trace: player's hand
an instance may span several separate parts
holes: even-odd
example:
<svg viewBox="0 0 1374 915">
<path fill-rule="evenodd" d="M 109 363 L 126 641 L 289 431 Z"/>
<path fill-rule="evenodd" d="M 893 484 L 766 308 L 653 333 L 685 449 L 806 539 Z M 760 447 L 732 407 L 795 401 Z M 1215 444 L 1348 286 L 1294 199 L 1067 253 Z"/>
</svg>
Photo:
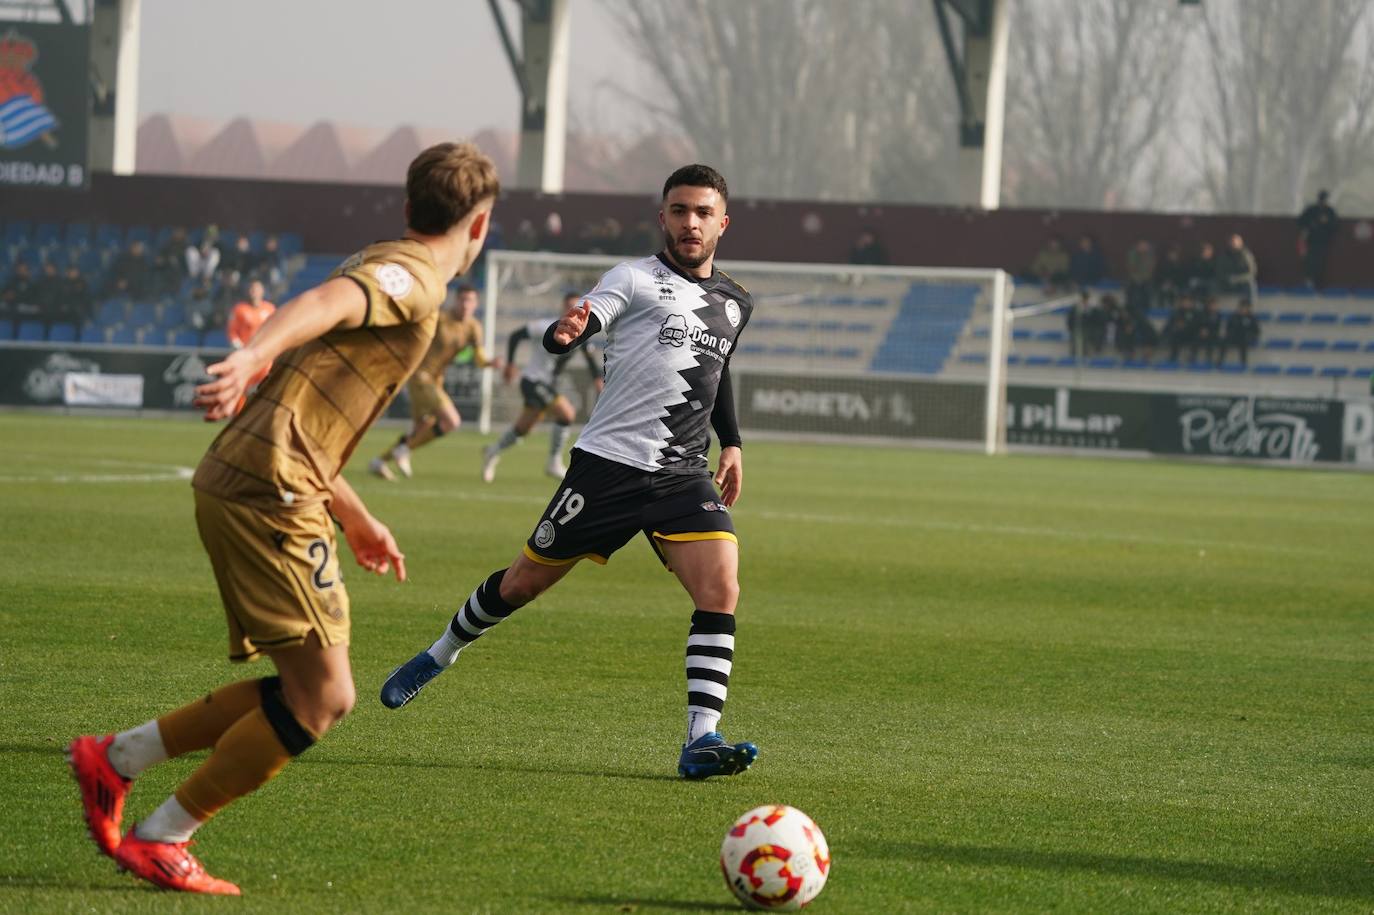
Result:
<svg viewBox="0 0 1374 915">
<path fill-rule="evenodd" d="M 210 423 L 233 416 L 237 405 L 255 376 L 264 363 L 250 346 L 231 353 L 222 361 L 208 367 L 207 372 L 212 377 L 211 381 L 196 388 L 193 404 L 204 411 L 204 419 Z"/>
<path fill-rule="evenodd" d="M 721 500 L 728 507 L 732 507 L 738 499 L 742 491 L 742 450 L 738 447 L 730 446 L 722 449 L 718 463 L 718 467 L 713 480 L 721 492 Z"/>
<path fill-rule="evenodd" d="M 358 564 L 365 569 L 376 574 L 385 575 L 394 567 L 397 580 L 402 583 L 406 580 L 405 557 L 400 551 L 392 534 L 386 526 L 374 518 L 368 516 L 344 527 L 345 537 Z"/>
<path fill-rule="evenodd" d="M 584 299 L 580 305 L 570 306 L 567 311 L 560 319 L 555 329 L 553 337 L 554 341 L 561 346 L 568 346 L 579 337 L 586 328 L 590 314 L 590 302 Z"/>
<path fill-rule="evenodd" d="M 503 381 L 508 385 L 515 382 L 517 375 L 517 366 L 513 364 L 504 365 L 502 372 Z"/>
<path fill-rule="evenodd" d="M 598 393 L 604 392 L 605 382 L 603 377 L 598 377 L 594 379 L 594 385 Z"/>
</svg>

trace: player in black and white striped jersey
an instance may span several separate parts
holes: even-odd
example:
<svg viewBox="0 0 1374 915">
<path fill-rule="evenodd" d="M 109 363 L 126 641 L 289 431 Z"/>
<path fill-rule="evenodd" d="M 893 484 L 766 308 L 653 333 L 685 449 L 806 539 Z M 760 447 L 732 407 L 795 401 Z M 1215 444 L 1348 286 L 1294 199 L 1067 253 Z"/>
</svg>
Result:
<svg viewBox="0 0 1374 915">
<path fill-rule="evenodd" d="M 565 354 L 600 331 L 606 334 L 604 391 L 573 451 L 571 466 L 523 549 L 508 568 L 491 574 L 470 596 L 436 642 L 394 671 L 382 687 L 381 702 L 394 709 L 407 704 L 427 683 L 454 663 L 462 649 L 559 581 L 583 558 L 603 563 L 641 530 L 665 566 L 674 572 L 694 602 L 686 652 L 687 692 L 687 738 L 679 755 L 678 774 L 691 778 L 738 774 L 750 766 L 759 752 L 752 743 L 728 743 L 718 731 L 733 664 L 739 547 L 729 509 L 740 496 L 743 478 L 742 453 L 728 364 L 754 307 L 749 293 L 713 265 L 717 242 L 729 223 L 726 181 L 710 167 L 694 165 L 678 169 L 665 183 L 659 218 L 666 246 L 658 255 L 620 264 L 544 334 L 544 348 L 554 354 Z M 713 429 L 721 447 L 714 477 L 706 461 Z"/>
</svg>

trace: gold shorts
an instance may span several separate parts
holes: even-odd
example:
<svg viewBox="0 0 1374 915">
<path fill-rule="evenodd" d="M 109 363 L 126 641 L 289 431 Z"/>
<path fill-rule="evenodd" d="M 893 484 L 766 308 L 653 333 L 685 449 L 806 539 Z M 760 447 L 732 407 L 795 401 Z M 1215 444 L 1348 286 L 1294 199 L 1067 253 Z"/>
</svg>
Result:
<svg viewBox="0 0 1374 915">
<path fill-rule="evenodd" d="M 417 376 L 412 378 L 407 386 L 412 418 L 417 421 L 425 416 L 437 414 L 446 408 L 456 412 L 453 402 L 441 384 L 432 380 L 423 379 Z"/>
<path fill-rule="evenodd" d="M 214 571 L 226 613 L 229 632 L 229 658 L 234 661 L 254 660 L 265 651 L 302 644 L 311 632 L 317 633 L 322 646 L 348 645 L 350 630 L 350 603 L 340 575 L 334 524 L 323 505 L 295 514 L 271 514 L 195 490 L 196 524 Z"/>
</svg>

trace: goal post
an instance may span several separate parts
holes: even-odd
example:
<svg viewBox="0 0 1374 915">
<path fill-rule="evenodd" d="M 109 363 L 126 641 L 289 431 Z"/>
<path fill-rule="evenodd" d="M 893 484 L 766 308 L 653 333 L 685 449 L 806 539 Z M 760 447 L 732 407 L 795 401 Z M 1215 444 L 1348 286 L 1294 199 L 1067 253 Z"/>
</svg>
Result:
<svg viewBox="0 0 1374 915">
<path fill-rule="evenodd" d="M 759 262 L 720 260 L 716 264 L 752 294 L 755 310 L 730 360 L 740 424 L 745 433 L 867 442 L 889 440 L 951 444 L 995 454 L 1005 451 L 1006 367 L 1010 329 L 1011 279 L 1001 270 Z M 557 317 L 564 294 L 590 292 L 604 272 L 628 257 L 497 250 L 487 253 L 484 328 L 491 347 L 503 346 L 510 333 L 530 320 Z M 483 380 L 479 428 L 484 432 L 511 419 L 519 410 L 518 398 L 487 372 Z M 591 395 L 586 380 L 570 372 L 564 388 L 577 405 L 590 408 Z"/>
</svg>

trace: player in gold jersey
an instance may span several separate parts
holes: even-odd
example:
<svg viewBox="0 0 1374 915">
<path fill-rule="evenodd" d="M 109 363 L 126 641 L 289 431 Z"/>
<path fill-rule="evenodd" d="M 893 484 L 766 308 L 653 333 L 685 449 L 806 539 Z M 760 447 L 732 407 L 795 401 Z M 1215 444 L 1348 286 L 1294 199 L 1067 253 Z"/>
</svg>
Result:
<svg viewBox="0 0 1374 915">
<path fill-rule="evenodd" d="M 474 315 L 478 305 L 478 291 L 468 284 L 458 287 L 452 309 L 443 313 L 431 347 L 407 386 L 412 415 L 412 428 L 384 453 L 369 463 L 370 472 L 389 481 L 396 480 L 387 462 L 394 462 L 401 475 L 408 478 L 412 475 L 410 456 L 412 451 L 458 428 L 462 419 L 443 386 L 445 369 L 462 352 L 472 349 L 474 363 L 480 368 L 492 367 L 499 370 L 503 364 L 502 359 L 490 357 L 483 345 L 483 328 Z"/>
<path fill-rule="evenodd" d="M 373 517 L 340 473 L 362 436 L 429 350 L 448 281 L 468 269 L 482 248 L 499 183 L 491 160 L 470 145 L 446 143 L 425 150 L 411 164 L 407 174 L 404 238 L 370 245 L 347 260 L 327 281 L 281 307 L 247 344 L 207 370 L 214 379 L 197 389 L 196 404 L 210 421 L 229 418 L 255 372 L 272 363 L 272 372 L 213 443 L 194 474 L 196 521 L 215 573 L 228 621 L 230 658 L 241 661 L 270 656 L 278 675 L 230 683 L 183 707 L 117 735 L 79 737 L 67 749 L 90 831 L 100 850 L 137 876 L 169 889 L 238 896 L 235 884 L 210 876 L 185 847 L 196 829 L 222 808 L 267 782 L 353 708 L 354 688 L 348 656 L 349 604 L 339 572 L 333 523 L 338 522 L 359 566 L 405 581 L 404 557 L 387 527 Z M 159 807 L 120 838 L 121 811 L 133 780 L 151 764 L 213 746 L 212 755 Z"/>
</svg>

